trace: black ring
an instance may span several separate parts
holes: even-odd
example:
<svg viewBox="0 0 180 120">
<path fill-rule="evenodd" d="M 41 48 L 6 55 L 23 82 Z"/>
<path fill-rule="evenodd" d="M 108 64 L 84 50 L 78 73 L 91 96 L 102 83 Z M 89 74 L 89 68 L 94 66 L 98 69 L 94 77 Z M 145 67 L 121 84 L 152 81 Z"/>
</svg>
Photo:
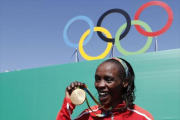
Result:
<svg viewBox="0 0 180 120">
<path fill-rule="evenodd" d="M 112 13 L 117 12 L 121 14 L 126 18 L 127 24 L 125 31 L 121 34 L 119 39 L 121 40 L 122 39 L 126 36 L 129 31 L 131 27 L 131 19 L 128 13 L 121 9 L 111 9 L 107 11 L 99 18 L 99 19 L 97 23 L 97 27 L 101 27 L 102 20 L 109 14 Z M 114 45 L 115 39 L 115 38 L 110 39 L 104 36 L 101 32 L 97 32 L 98 35 L 103 41 L 108 42 L 112 42 Z"/>
</svg>

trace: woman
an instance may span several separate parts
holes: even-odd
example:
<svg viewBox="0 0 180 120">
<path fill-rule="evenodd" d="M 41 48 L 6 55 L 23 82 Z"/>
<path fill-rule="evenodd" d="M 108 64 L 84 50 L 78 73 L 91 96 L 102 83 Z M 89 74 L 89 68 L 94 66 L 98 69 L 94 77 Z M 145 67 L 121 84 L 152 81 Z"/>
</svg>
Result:
<svg viewBox="0 0 180 120">
<path fill-rule="evenodd" d="M 147 111 L 134 104 L 133 103 L 135 99 L 135 93 L 134 95 L 135 86 L 134 81 L 135 75 L 133 69 L 129 63 L 125 60 L 121 58 L 113 58 L 107 60 L 100 64 L 96 70 L 95 77 L 95 88 L 96 88 L 99 95 L 99 101 L 101 105 L 96 105 L 92 107 L 89 109 L 84 110 L 76 119 L 77 120 L 103 120 L 101 119 L 110 120 L 153 120 L 153 118 L 151 114 Z M 72 92 L 72 91 L 79 87 L 83 88 L 85 83 L 81 83 L 76 81 L 77 82 L 72 82 L 66 89 L 66 94 L 62 108 L 58 114 L 57 119 L 58 120 L 71 120 L 71 115 L 75 107 L 76 106 L 71 103 L 70 96 Z"/>
</svg>

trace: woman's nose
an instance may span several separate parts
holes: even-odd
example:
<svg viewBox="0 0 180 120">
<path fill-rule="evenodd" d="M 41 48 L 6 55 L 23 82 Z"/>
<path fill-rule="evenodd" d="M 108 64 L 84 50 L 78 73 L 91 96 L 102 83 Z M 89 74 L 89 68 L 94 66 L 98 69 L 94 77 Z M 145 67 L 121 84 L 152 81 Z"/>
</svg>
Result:
<svg viewBox="0 0 180 120">
<path fill-rule="evenodd" d="M 100 80 L 98 84 L 98 87 L 101 88 L 106 86 L 106 85 L 104 80 Z"/>
</svg>

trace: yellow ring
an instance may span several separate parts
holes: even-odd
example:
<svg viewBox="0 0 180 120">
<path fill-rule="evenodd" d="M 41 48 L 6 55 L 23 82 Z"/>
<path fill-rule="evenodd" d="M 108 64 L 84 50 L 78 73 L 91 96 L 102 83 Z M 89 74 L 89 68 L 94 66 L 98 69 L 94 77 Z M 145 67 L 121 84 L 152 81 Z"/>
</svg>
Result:
<svg viewBox="0 0 180 120">
<path fill-rule="evenodd" d="M 90 56 L 85 53 L 83 47 L 83 43 L 85 39 L 89 34 L 90 33 L 90 29 L 88 29 L 82 36 L 80 39 L 79 44 L 79 51 L 83 58 L 87 60 L 91 60 L 102 59 L 110 52 L 112 46 L 112 42 L 108 42 L 106 49 L 101 55 L 93 57 L 94 56 Z M 106 36 L 108 38 L 112 38 L 112 37 L 109 31 L 106 29 L 102 27 L 94 27 L 94 31 L 98 31 L 103 32 Z"/>
</svg>

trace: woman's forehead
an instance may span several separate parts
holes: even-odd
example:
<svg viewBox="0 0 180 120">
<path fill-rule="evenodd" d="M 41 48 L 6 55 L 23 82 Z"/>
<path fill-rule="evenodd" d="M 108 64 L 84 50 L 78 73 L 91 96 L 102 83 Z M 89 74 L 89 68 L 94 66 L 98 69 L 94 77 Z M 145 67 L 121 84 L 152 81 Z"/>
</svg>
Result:
<svg viewBox="0 0 180 120">
<path fill-rule="evenodd" d="M 98 70 L 99 72 L 99 70 L 102 71 L 106 70 L 107 71 L 116 71 L 120 70 L 120 69 L 119 65 L 114 64 L 116 63 L 110 62 L 103 62 L 103 63 L 99 65 L 96 71 Z"/>
</svg>

